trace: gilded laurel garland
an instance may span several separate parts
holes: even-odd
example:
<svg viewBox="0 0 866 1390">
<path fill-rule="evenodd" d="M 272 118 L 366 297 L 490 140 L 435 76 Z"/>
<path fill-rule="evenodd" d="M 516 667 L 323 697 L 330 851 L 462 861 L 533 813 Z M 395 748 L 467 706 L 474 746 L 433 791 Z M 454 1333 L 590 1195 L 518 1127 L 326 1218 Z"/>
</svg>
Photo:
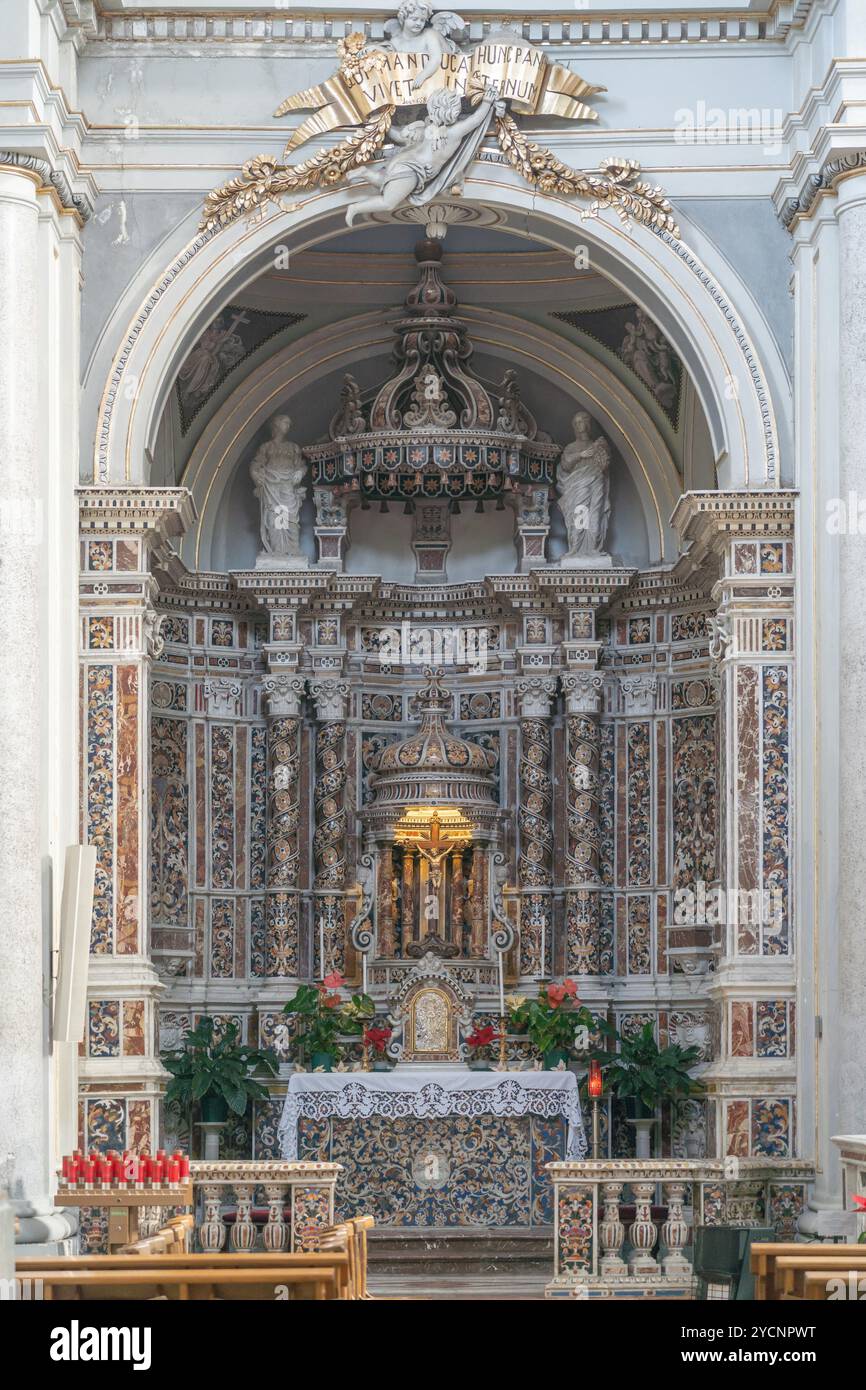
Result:
<svg viewBox="0 0 866 1390">
<path fill-rule="evenodd" d="M 613 208 L 625 223 L 632 220 L 678 237 L 679 230 L 670 205 L 661 188 L 639 178 L 640 167 L 637 161 L 622 158 L 603 160 L 598 173 L 577 171 L 564 164 L 549 150 L 527 139 L 509 114 L 496 119 L 496 132 L 499 145 L 511 167 L 541 192 L 591 199 L 590 216 L 605 208 Z"/>
<path fill-rule="evenodd" d="M 387 107 L 374 115 L 359 128 L 333 148 L 324 150 L 296 165 L 285 166 L 272 156 L 258 155 L 245 163 L 241 173 L 207 195 L 200 230 L 209 233 L 225 226 L 241 215 L 262 216 L 268 202 L 278 203 L 285 194 L 338 184 L 349 171 L 369 163 L 381 148 L 389 131 L 395 108 Z"/>
</svg>

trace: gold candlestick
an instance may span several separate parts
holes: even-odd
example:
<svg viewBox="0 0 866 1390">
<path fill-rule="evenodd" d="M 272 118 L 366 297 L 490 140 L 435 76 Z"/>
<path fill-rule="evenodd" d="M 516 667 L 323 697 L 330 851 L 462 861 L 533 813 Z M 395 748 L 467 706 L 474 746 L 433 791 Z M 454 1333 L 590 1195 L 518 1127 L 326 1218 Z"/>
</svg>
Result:
<svg viewBox="0 0 866 1390">
<path fill-rule="evenodd" d="M 371 1071 L 370 1060 L 370 1046 L 368 1041 L 364 1040 L 362 1042 L 362 1071 L 367 1072 Z"/>
<path fill-rule="evenodd" d="M 506 1015 L 500 1015 L 499 1060 L 499 1066 L 505 1070 L 507 1066 Z"/>
</svg>

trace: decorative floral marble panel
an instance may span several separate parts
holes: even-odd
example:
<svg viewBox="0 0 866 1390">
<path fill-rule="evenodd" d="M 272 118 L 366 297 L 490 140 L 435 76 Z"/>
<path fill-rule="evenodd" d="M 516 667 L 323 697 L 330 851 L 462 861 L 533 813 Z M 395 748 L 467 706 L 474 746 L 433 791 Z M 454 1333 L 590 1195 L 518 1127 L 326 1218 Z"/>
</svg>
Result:
<svg viewBox="0 0 866 1390">
<path fill-rule="evenodd" d="M 780 909 L 762 932 L 762 955 L 788 954 L 790 947 L 789 920 L 789 839 L 790 783 L 789 756 L 789 667 L 780 666 L 764 666 L 762 676 L 763 716 L 763 751 L 762 774 L 763 800 L 763 879 L 766 890 L 779 896 Z"/>
<path fill-rule="evenodd" d="M 717 786 L 716 719 L 708 714 L 672 719 L 672 801 L 674 844 L 673 884 L 675 888 L 689 887 L 699 881 L 712 882 L 717 874 Z"/>
<path fill-rule="evenodd" d="M 189 792 L 187 774 L 187 720 L 155 716 L 151 722 L 151 900 L 150 904 L 152 921 L 161 925 L 186 926 L 188 921 L 188 868 Z"/>
<path fill-rule="evenodd" d="M 86 730 L 87 736 L 86 763 L 86 841 L 97 849 L 90 951 L 94 954 L 111 954 L 113 949 L 114 883 L 114 810 L 115 788 L 114 717 L 114 669 L 108 665 L 91 665 L 86 668 L 87 690 Z"/>
<path fill-rule="evenodd" d="M 651 880 L 651 759 L 650 726 L 649 722 L 633 722 L 628 725 L 627 739 L 628 849 L 628 870 L 627 881 L 630 886 L 648 885 Z"/>
<path fill-rule="evenodd" d="M 267 733 L 265 725 L 252 726 L 250 741 L 250 819 L 249 874 L 250 888 L 255 889 L 264 888 L 266 883 L 266 861 Z"/>
<path fill-rule="evenodd" d="M 88 1028 L 87 1049 L 89 1057 L 115 1057 L 120 1055 L 120 1005 L 118 999 L 91 999 L 88 1003 Z"/>
<path fill-rule="evenodd" d="M 210 729 L 211 751 L 211 882 L 215 889 L 235 887 L 234 856 L 235 824 L 234 785 L 234 747 L 233 728 L 228 725 L 213 725 Z"/>
</svg>

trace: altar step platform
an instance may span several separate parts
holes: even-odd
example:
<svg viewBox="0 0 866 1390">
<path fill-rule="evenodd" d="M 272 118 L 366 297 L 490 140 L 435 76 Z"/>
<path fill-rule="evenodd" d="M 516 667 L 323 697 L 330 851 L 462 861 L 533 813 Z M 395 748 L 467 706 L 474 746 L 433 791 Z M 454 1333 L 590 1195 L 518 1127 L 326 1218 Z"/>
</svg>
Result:
<svg viewBox="0 0 866 1390">
<path fill-rule="evenodd" d="M 514 1228 L 505 1233 L 492 1232 L 489 1228 L 409 1228 L 394 1227 L 374 1229 L 369 1238 L 369 1288 L 375 1298 L 431 1301 L 543 1299 L 553 1258 L 553 1227 Z"/>
</svg>

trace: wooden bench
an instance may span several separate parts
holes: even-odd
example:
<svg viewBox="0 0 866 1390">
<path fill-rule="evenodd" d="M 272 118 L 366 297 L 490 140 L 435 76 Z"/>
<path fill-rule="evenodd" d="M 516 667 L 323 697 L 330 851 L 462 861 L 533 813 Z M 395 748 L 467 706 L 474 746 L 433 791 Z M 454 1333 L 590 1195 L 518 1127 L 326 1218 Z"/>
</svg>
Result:
<svg viewBox="0 0 866 1390">
<path fill-rule="evenodd" d="M 843 1301 L 858 1301 L 866 1297 L 866 1271 L 863 1267 L 844 1269 L 840 1268 L 830 1273 L 826 1269 L 805 1271 L 797 1277 L 797 1292 L 794 1296 L 809 1301 L 826 1301 L 831 1298 Z M 839 1279 L 842 1281 L 842 1292 L 840 1297 Z"/>
<path fill-rule="evenodd" d="M 755 1278 L 755 1300 L 775 1300 L 778 1296 L 775 1283 L 776 1263 L 779 1258 L 798 1258 L 809 1256 L 812 1262 L 812 1268 L 821 1267 L 825 1259 L 837 1256 L 862 1256 L 866 1247 L 859 1245 L 831 1245 L 788 1242 L 780 1243 L 761 1242 L 751 1245 L 751 1270 Z"/>
<path fill-rule="evenodd" d="M 371 1216 L 353 1218 L 336 1226 L 323 1229 L 310 1235 L 308 1241 L 314 1252 L 345 1249 L 349 1255 L 350 1267 L 350 1298 L 358 1300 L 371 1298 L 367 1288 L 367 1232 L 376 1224 Z"/>
<path fill-rule="evenodd" d="M 807 1273 L 818 1273 L 825 1272 L 827 1278 L 841 1274 L 846 1277 L 849 1271 L 860 1271 L 866 1275 L 866 1252 L 861 1246 L 859 1255 L 849 1254 L 834 1258 L 829 1255 L 823 1256 L 810 1253 L 794 1256 L 783 1256 L 778 1258 L 776 1263 L 775 1284 L 778 1299 L 802 1298 L 803 1277 Z"/>
<path fill-rule="evenodd" d="M 326 1252 L 214 1254 L 165 1254 L 139 1253 L 67 1257 L 23 1258 L 16 1263 L 16 1277 L 40 1281 L 45 1299 L 147 1299 L 151 1298 L 200 1299 L 254 1298 L 272 1300 L 283 1285 L 293 1298 L 307 1289 L 313 1299 L 351 1299 L 350 1251 L 335 1250 Z"/>
</svg>

